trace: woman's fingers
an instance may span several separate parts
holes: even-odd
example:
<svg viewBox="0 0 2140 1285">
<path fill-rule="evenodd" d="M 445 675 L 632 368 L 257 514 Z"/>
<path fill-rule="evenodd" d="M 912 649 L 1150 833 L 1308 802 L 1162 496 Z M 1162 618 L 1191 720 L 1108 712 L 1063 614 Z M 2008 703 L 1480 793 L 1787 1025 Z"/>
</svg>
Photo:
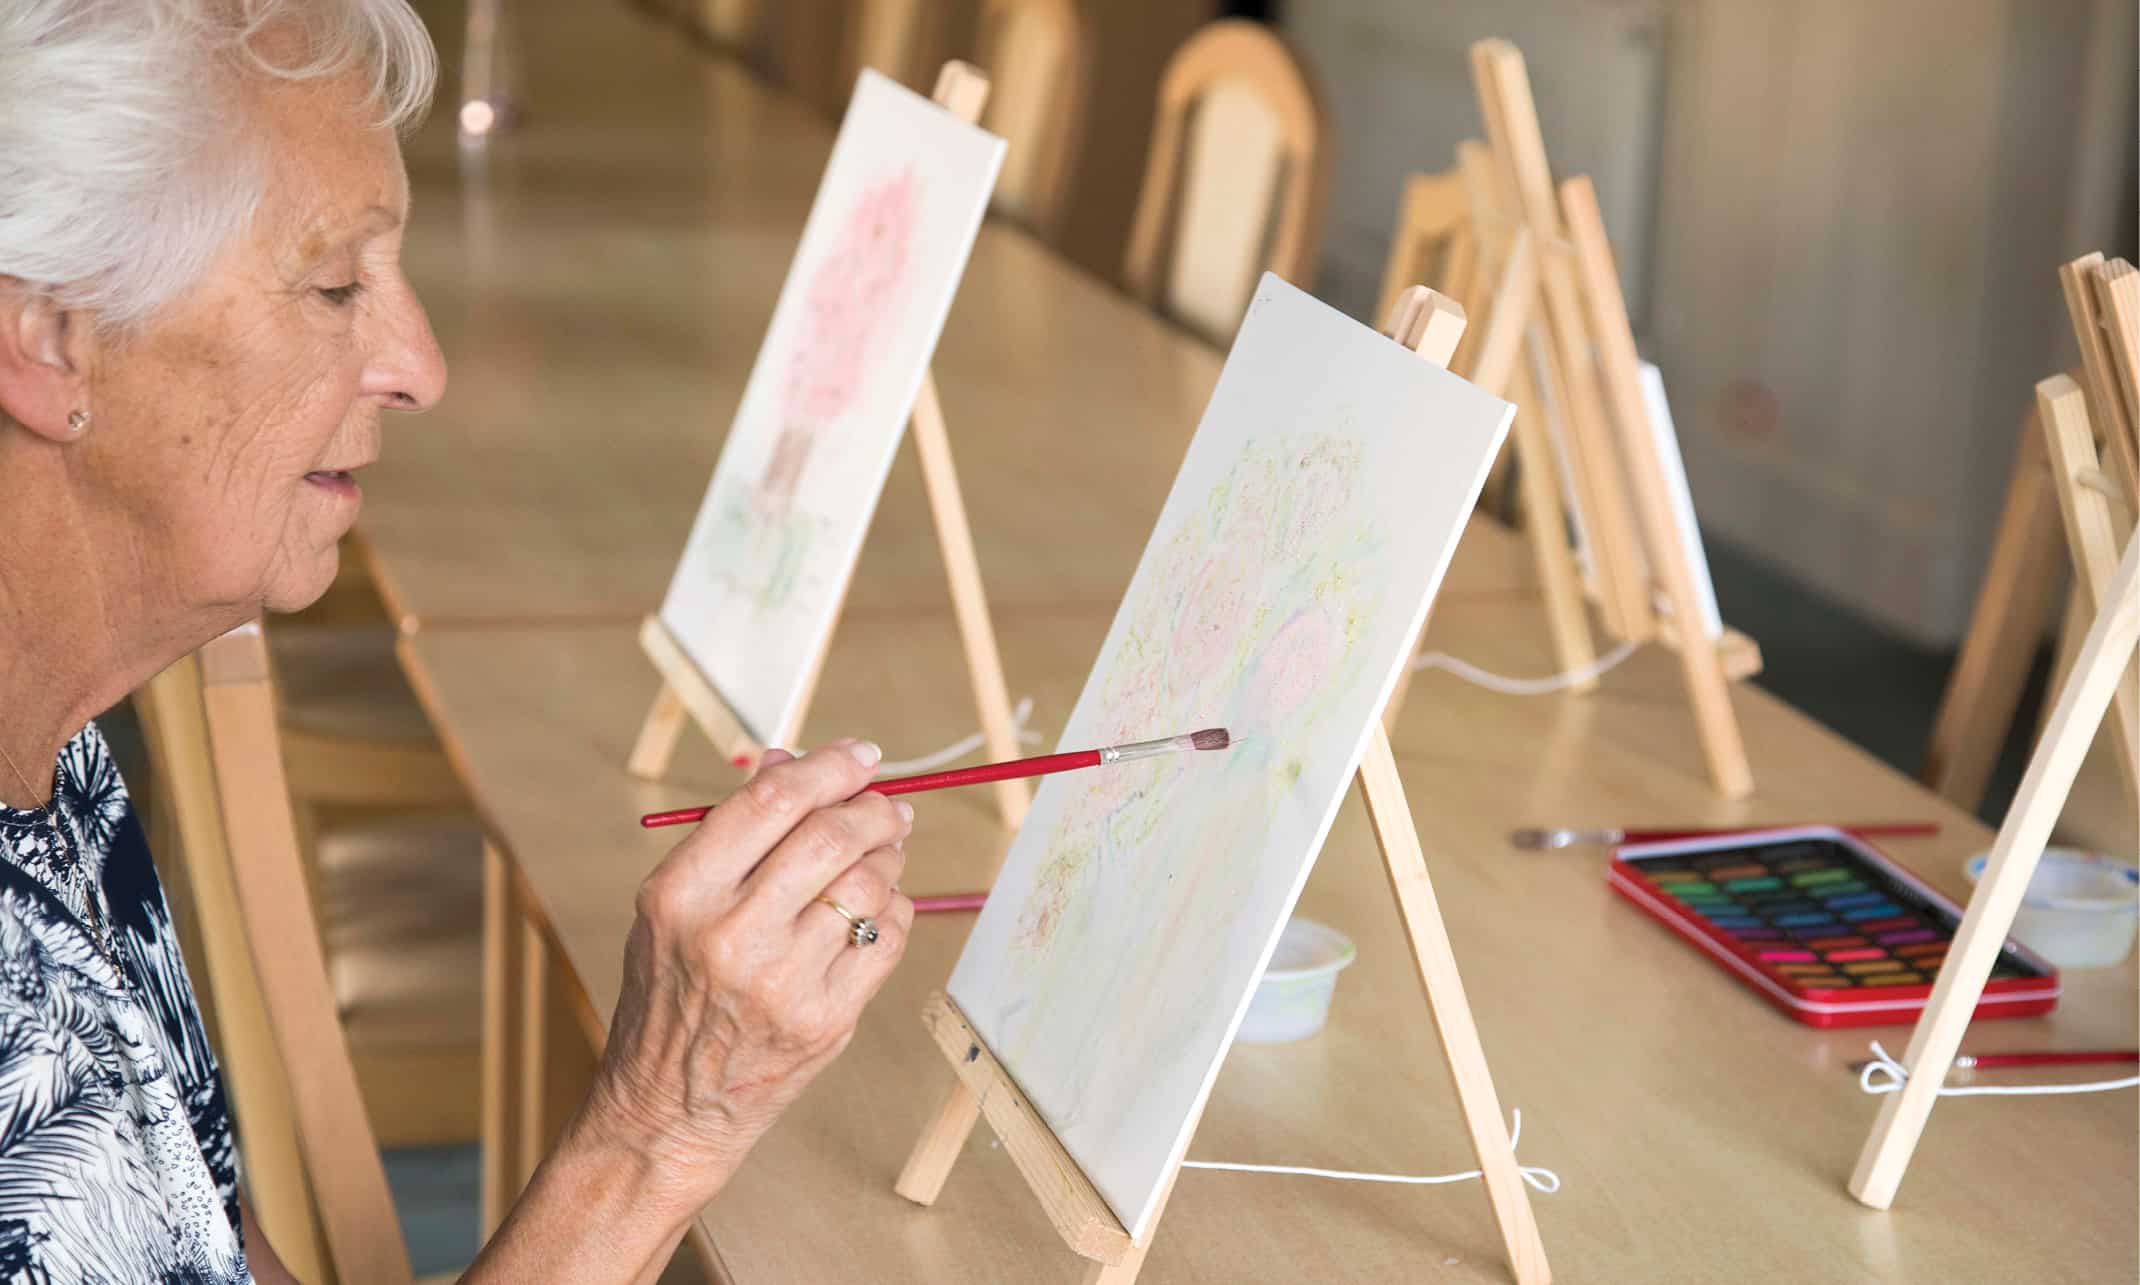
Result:
<svg viewBox="0 0 2140 1285">
<path fill-rule="evenodd" d="M 690 852 L 696 871 L 707 878 L 739 885 L 771 851 L 818 811 L 851 798 L 868 783 L 882 754 L 870 741 L 843 740 L 794 758 L 773 758 L 778 751 L 768 751 L 758 771 L 741 788 L 715 808 L 679 848 Z"/>
<path fill-rule="evenodd" d="M 764 912 L 770 922 L 787 923 L 848 868 L 874 849 L 897 846 L 911 829 L 912 808 L 902 802 L 868 791 L 844 802 L 816 810 L 794 827 L 747 879 L 742 890 L 747 903 Z"/>
</svg>

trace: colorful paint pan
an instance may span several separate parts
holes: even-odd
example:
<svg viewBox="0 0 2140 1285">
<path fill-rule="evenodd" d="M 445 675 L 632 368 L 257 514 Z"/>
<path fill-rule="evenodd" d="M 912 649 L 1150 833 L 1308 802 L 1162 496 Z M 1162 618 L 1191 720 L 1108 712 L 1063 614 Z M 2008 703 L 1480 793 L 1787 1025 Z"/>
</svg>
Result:
<svg viewBox="0 0 2140 1285">
<path fill-rule="evenodd" d="M 1823 1027 L 1913 1023 L 1921 1012 L 1961 917 L 1957 906 L 1856 838 L 1829 827 L 1801 827 L 1758 834 L 1712 836 L 1622 847 L 1607 872 L 1613 889 L 1673 929 L 1744 983 L 1802 1022 Z M 2010 941 L 1997 960 L 1975 1014 L 1982 1018 L 2032 1015 L 2054 1008 L 2061 988 L 2054 967 Z"/>
</svg>

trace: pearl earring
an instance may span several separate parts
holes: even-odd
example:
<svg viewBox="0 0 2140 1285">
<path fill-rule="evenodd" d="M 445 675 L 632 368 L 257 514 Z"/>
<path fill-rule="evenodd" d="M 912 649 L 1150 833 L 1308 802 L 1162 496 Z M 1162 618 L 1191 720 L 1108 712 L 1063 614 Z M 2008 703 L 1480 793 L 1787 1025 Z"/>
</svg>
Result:
<svg viewBox="0 0 2140 1285">
<path fill-rule="evenodd" d="M 92 417 L 90 413 L 85 410 L 76 409 L 70 413 L 67 420 L 67 426 L 70 433 L 78 435 L 90 424 Z"/>
</svg>

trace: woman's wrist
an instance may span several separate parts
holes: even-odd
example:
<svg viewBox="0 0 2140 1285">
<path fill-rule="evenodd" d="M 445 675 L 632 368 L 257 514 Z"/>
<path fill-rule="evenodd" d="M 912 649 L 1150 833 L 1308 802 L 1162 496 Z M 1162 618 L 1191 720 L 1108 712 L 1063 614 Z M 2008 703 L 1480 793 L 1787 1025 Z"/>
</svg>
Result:
<svg viewBox="0 0 2140 1285">
<path fill-rule="evenodd" d="M 601 1076 L 566 1128 L 554 1155 L 572 1151 L 585 1162 L 610 1170 L 617 1185 L 636 1194 L 635 1206 L 686 1223 L 720 1192 L 748 1152 L 747 1142 L 728 1147 L 703 1138 L 687 1144 L 677 1122 L 658 1119 L 656 1113 L 637 1108 L 606 1076 Z"/>
<path fill-rule="evenodd" d="M 584 1103 L 461 1282 L 474 1285 L 542 1279 L 630 1282 L 654 1280 L 702 1208 L 725 1181 L 726 1174 L 704 1165 L 689 1169 L 669 1163 L 670 1150 L 648 1143 L 626 1117 L 600 1105 L 600 1089 Z"/>
</svg>

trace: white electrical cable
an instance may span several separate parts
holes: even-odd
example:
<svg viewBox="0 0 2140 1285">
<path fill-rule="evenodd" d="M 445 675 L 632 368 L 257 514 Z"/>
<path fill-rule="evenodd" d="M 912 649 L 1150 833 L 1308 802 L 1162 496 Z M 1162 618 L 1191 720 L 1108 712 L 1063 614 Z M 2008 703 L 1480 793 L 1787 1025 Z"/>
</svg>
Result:
<svg viewBox="0 0 2140 1285">
<path fill-rule="evenodd" d="M 909 775 L 929 771 L 950 764 L 982 747 L 986 741 L 985 732 L 977 731 L 949 745 L 916 758 L 904 760 L 886 760 L 879 763 L 877 771 L 886 776 Z M 1023 744 L 1040 744 L 1044 738 L 1038 733 L 1029 730 L 1026 725 L 1033 711 L 1034 700 L 1029 695 L 1019 701 L 1013 712 L 1013 730 L 1018 741 Z"/>
<path fill-rule="evenodd" d="M 1413 1185 L 1440 1185 L 1482 1178 L 1482 1171 L 1476 1169 L 1444 1175 L 1414 1176 L 1335 1170 L 1309 1167 L 1184 1161 L 1183 1168 L 1221 1171 L 1246 1172 Z M 1524 1183 L 1541 1193 L 1552 1194 L 1560 1190 L 1561 1180 L 1553 1171 L 1537 1166 L 1518 1166 Z M 1512 1154 L 1520 1138 L 1522 1121 L 1520 1109 L 1514 1109 L 1510 1140 Z"/>
<path fill-rule="evenodd" d="M 2019 1085 L 2006 1086 L 1984 1085 L 1940 1087 L 1938 1097 L 1986 1095 L 2013 1096 L 2073 1094 L 2140 1087 L 2140 1074 L 2112 1080 L 2057 1084 Z M 1900 1091 L 1909 1077 L 1906 1068 L 1892 1057 L 1877 1040 L 1870 1044 L 1873 1059 L 1861 1070 L 1859 1082 L 1862 1091 L 1869 1094 L 1885 1094 Z"/>
<path fill-rule="evenodd" d="M 1522 696 L 1548 694 L 1600 676 L 1624 662 L 1640 645 L 1630 640 L 1621 644 L 1591 664 L 1561 673 L 1539 678 L 1513 678 L 1493 673 L 1442 652 L 1423 653 L 1413 661 L 1412 670 L 1440 669 L 1475 685 L 1504 694 Z"/>
</svg>

